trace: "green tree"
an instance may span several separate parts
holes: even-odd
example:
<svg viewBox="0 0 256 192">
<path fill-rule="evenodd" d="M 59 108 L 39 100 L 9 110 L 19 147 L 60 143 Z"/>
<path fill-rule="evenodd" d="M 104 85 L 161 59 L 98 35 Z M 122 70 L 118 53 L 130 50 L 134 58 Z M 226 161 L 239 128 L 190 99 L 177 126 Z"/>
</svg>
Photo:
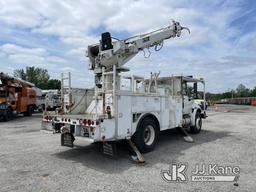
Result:
<svg viewBox="0 0 256 192">
<path fill-rule="evenodd" d="M 237 97 L 249 97 L 250 95 L 250 89 L 246 88 L 246 86 L 242 84 L 238 85 L 238 86 L 236 90 L 237 94 Z"/>
<path fill-rule="evenodd" d="M 16 70 L 14 70 L 14 77 L 18 77 L 24 80 L 27 80 L 26 77 L 27 79 L 25 71 L 23 70 L 25 69 L 19 69 L 21 70 L 18 69 Z"/>
<path fill-rule="evenodd" d="M 61 87 L 61 81 L 57 79 L 50 79 L 48 82 L 48 89 L 60 89 Z"/>
<path fill-rule="evenodd" d="M 250 96 L 252 97 L 256 97 L 256 85 L 250 92 Z"/>
<path fill-rule="evenodd" d="M 50 79 L 47 69 L 39 68 L 33 66 L 31 67 L 26 67 L 26 69 L 18 69 L 14 71 L 14 76 L 35 84 L 35 86 L 40 88 L 43 89 L 60 89 L 61 85 L 61 83 L 59 80 L 55 79 Z"/>
</svg>

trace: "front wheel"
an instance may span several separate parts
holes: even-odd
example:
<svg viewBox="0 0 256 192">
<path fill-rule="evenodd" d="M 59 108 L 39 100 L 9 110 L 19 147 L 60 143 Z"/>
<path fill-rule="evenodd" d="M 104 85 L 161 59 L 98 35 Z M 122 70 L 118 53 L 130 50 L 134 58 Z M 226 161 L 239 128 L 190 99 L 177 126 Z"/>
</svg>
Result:
<svg viewBox="0 0 256 192">
<path fill-rule="evenodd" d="M 3 117 L 4 122 L 5 121 L 9 121 L 11 119 L 12 115 L 12 110 L 11 109 L 7 109 L 6 113 Z"/>
<path fill-rule="evenodd" d="M 146 153 L 152 151 L 155 147 L 156 143 L 158 139 L 159 133 L 159 129 L 157 125 L 153 119 L 149 118 L 145 118 L 142 122 L 133 136 L 133 140 L 135 144 L 142 153 Z"/>
<path fill-rule="evenodd" d="M 201 114 L 200 112 L 196 112 L 195 123 L 195 125 L 191 126 L 190 127 L 189 132 L 192 133 L 196 134 L 200 133 L 202 126 L 202 121 Z"/>
</svg>

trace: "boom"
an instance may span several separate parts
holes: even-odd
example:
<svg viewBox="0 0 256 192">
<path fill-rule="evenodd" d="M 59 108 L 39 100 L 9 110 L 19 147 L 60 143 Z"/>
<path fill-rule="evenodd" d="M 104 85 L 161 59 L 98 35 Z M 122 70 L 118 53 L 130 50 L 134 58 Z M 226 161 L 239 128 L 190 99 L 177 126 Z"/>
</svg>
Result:
<svg viewBox="0 0 256 192">
<path fill-rule="evenodd" d="M 1 72 L 0 75 L 0 80 L 1 80 L 3 84 L 7 85 L 16 84 L 16 86 L 24 86 L 31 87 L 35 87 L 35 85 L 34 84 L 20 79 L 13 77 L 10 76 Z"/>
<path fill-rule="evenodd" d="M 156 51 L 160 50 L 163 45 L 164 40 L 181 36 L 181 32 L 184 28 L 190 32 L 188 28 L 182 26 L 177 22 L 173 21 L 172 24 L 164 28 L 159 29 L 155 31 L 140 35 L 135 36 L 124 40 L 119 40 L 112 42 L 112 38 L 109 32 L 103 33 L 101 39 L 100 43 L 93 45 L 88 46 L 87 56 L 89 57 L 90 61 L 89 69 L 94 70 L 95 73 L 98 74 L 102 72 L 101 68 L 104 67 L 106 72 L 112 70 L 114 65 L 118 68 L 122 67 L 125 64 L 139 52 L 154 46 Z"/>
</svg>

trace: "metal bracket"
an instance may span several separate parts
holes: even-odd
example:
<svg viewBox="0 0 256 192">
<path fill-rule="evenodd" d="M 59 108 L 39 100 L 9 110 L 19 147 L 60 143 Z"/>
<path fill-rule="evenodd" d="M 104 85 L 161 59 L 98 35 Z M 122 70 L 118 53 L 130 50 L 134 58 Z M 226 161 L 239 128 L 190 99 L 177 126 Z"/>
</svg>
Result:
<svg viewBox="0 0 256 192">
<path fill-rule="evenodd" d="M 180 132 L 181 133 L 182 133 L 184 137 L 183 137 L 186 142 L 193 143 L 194 141 L 194 140 L 183 127 L 178 127 L 178 128 Z"/>
<path fill-rule="evenodd" d="M 131 156 L 134 162 L 135 161 L 137 163 L 145 163 L 145 159 L 144 158 L 138 149 L 135 145 L 131 140 L 132 139 L 128 139 L 126 140 L 133 151 L 135 152 L 136 156 L 131 155 Z"/>
</svg>

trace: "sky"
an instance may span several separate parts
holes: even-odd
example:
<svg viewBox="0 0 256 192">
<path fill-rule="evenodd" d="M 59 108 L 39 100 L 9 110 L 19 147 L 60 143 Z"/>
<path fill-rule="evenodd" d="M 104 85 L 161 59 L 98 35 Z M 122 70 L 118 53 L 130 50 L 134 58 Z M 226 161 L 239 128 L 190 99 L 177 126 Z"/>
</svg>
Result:
<svg viewBox="0 0 256 192">
<path fill-rule="evenodd" d="M 63 0 L 59 1 L 45 0 L 0 0 L 0 71 L 13 75 L 13 70 L 24 68 L 29 65 L 47 69 L 51 77 L 59 79 L 62 72 L 72 72 L 72 86 L 82 88 L 92 87 L 94 80 L 93 72 L 88 69 L 88 58 L 84 57 L 88 45 L 98 43 L 102 32 L 109 31 L 115 38 L 124 39 L 137 34 L 142 34 L 149 31 L 168 26 L 170 20 L 172 19 L 191 29 L 191 35 L 185 32 L 178 38 L 166 40 L 161 51 L 156 52 L 152 49 L 151 57 L 146 59 L 141 52 L 126 65 L 130 70 L 129 74 L 139 75 L 148 78 L 151 72 L 161 72 L 159 76 L 184 75 L 191 75 L 206 78 L 206 90 L 214 93 L 226 91 L 235 88 L 241 83 L 250 88 L 256 87 L 256 0 L 215 0 L 211 1 L 199 0 L 121 0 L 117 1 L 111 0 L 106 1 L 100 0 Z"/>
</svg>

